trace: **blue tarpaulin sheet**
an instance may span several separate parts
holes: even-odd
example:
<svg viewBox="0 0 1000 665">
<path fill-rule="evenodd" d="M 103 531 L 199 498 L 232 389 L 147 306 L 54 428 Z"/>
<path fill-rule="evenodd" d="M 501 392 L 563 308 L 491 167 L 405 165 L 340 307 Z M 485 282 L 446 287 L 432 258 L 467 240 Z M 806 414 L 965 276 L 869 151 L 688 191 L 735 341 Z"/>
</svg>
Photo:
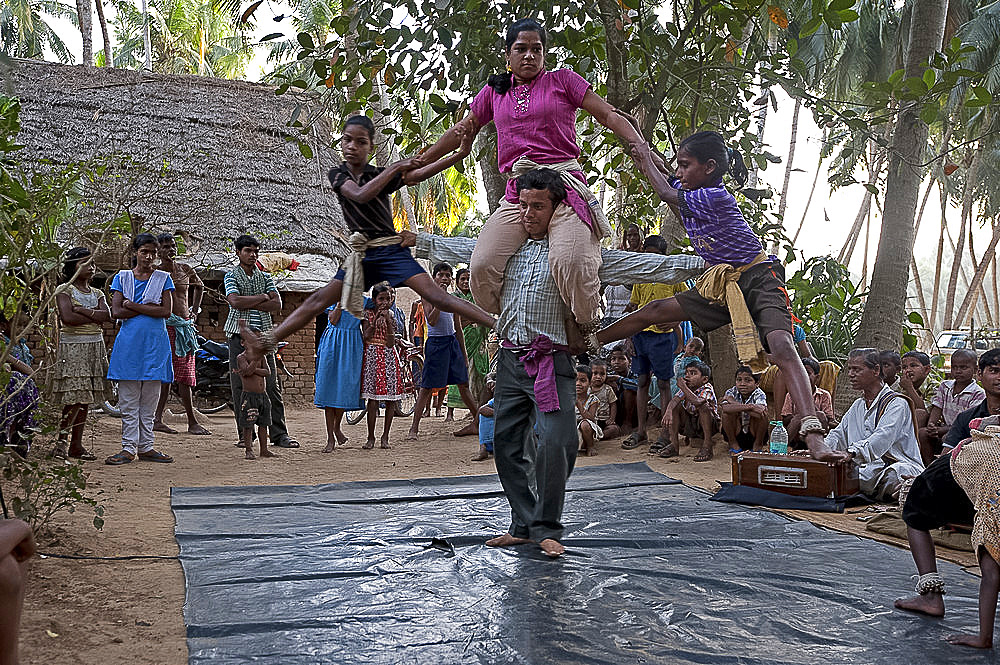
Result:
<svg viewBox="0 0 1000 665">
<path fill-rule="evenodd" d="M 976 629 L 978 579 L 945 562 L 938 567 L 948 583 L 947 618 L 934 620 L 893 610 L 892 599 L 912 593 L 914 567 L 908 552 L 878 542 L 829 531 L 764 510 L 710 501 L 710 496 L 650 470 L 644 463 L 578 468 L 571 477 L 565 512 L 567 555 L 550 561 L 533 546 L 494 550 L 482 543 L 507 528 L 510 512 L 495 475 L 301 486 L 174 488 L 171 496 L 186 583 L 185 618 L 191 664 L 422 663 L 597 664 L 601 663 L 742 664 L 825 664 L 996 663 L 994 654 L 947 645 L 945 634 Z"/>
</svg>

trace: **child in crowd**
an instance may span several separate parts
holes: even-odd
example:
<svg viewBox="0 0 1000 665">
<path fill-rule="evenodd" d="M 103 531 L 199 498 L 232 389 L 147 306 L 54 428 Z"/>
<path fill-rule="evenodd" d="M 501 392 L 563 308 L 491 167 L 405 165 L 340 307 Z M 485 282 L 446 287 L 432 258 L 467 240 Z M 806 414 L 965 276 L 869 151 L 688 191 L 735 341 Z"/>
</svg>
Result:
<svg viewBox="0 0 1000 665">
<path fill-rule="evenodd" d="M 266 377 L 270 375 L 270 368 L 264 358 L 249 360 L 244 353 L 237 356 L 237 372 L 242 381 L 241 404 L 237 406 L 237 413 L 240 420 L 239 429 L 243 436 L 242 443 L 245 450 L 245 459 L 254 460 L 253 446 L 254 430 L 256 425 L 259 444 L 259 454 L 260 458 L 275 457 L 274 453 L 267 448 L 268 428 L 271 422 L 271 404 L 266 392 Z"/>
<path fill-rule="evenodd" d="M 55 297 L 60 323 L 59 345 L 53 379 L 53 394 L 57 402 L 63 405 L 58 441 L 50 454 L 54 457 L 95 461 L 97 457 L 83 446 L 83 436 L 90 404 L 101 404 L 111 397 L 111 386 L 107 379 L 108 359 L 101 324 L 111 321 L 111 314 L 104 294 L 90 284 L 96 272 L 91 251 L 84 247 L 76 247 L 67 251 L 63 267 L 63 272 L 67 282 L 60 286 Z"/>
<path fill-rule="evenodd" d="M 477 405 L 471 393 L 468 382 L 467 355 L 463 336 L 455 334 L 461 327 L 462 320 L 460 316 L 440 309 L 426 302 L 424 307 L 427 324 L 427 338 L 425 342 L 425 357 L 419 392 L 411 426 L 406 440 L 415 440 L 419 433 L 419 424 L 426 406 L 429 402 L 433 390 L 446 388 L 450 385 L 457 385 L 461 397 L 475 420 L 477 416 Z M 440 289 L 445 291 L 451 286 L 453 273 L 451 265 L 441 262 L 433 267 L 434 279 Z"/>
<path fill-rule="evenodd" d="M 494 416 L 495 415 L 493 394 L 495 386 L 495 376 L 491 374 L 485 379 L 484 396 L 488 400 L 480 406 L 478 411 L 479 417 L 479 454 L 471 460 L 475 462 L 485 461 L 493 457 L 493 449 L 495 425 Z"/>
<path fill-rule="evenodd" d="M 317 347 L 314 404 L 325 411 L 327 442 L 324 453 L 332 453 L 337 445 L 344 445 L 348 439 L 341 428 L 345 410 L 355 410 L 365 408 L 361 398 L 361 368 L 363 364 L 364 346 L 361 331 L 361 320 L 344 311 L 341 304 L 328 308 L 328 321 Z"/>
<path fill-rule="evenodd" d="M 884 383 L 894 390 L 899 390 L 899 378 L 901 370 L 901 358 L 899 352 L 892 350 L 884 350 L 879 352 L 878 358 L 882 373 Z"/>
<path fill-rule="evenodd" d="M 174 381 L 170 344 L 165 322 L 172 312 L 172 292 L 175 288 L 170 275 L 154 268 L 158 247 L 155 237 L 146 233 L 135 236 L 132 245 L 135 255 L 135 268 L 119 271 L 112 280 L 111 289 L 112 295 L 111 314 L 122 323 L 114 342 L 109 364 L 108 379 L 117 382 L 122 425 L 122 450 L 104 460 L 107 465 L 120 465 L 130 463 L 137 457 L 146 461 L 168 463 L 173 461 L 172 457 L 154 449 L 153 422 L 162 384 Z"/>
<path fill-rule="evenodd" d="M 395 324 L 394 317 L 390 310 L 391 298 L 388 285 L 380 284 L 371 289 L 376 308 L 364 311 L 365 318 L 361 322 L 364 345 L 361 397 L 367 401 L 368 438 L 362 449 L 374 449 L 376 423 L 381 402 L 386 402 L 381 448 L 390 449 L 389 437 L 392 421 L 396 411 L 396 404 L 403 396 L 403 378 L 396 346 Z"/>
<path fill-rule="evenodd" d="M 744 450 L 762 451 L 767 447 L 768 424 L 767 395 L 758 387 L 758 380 L 749 366 L 742 365 L 737 368 L 735 376 L 735 385 L 726 391 L 721 402 L 722 420 L 723 431 L 730 445 L 735 449 Z"/>
<path fill-rule="evenodd" d="M 820 365 L 814 358 L 806 357 L 800 359 L 806 371 L 813 393 L 813 400 L 817 416 L 827 433 L 837 425 L 831 393 L 819 387 L 818 383 L 820 372 Z M 782 420 L 789 433 L 789 446 L 800 450 L 805 448 L 805 443 L 799 435 L 799 428 L 802 416 L 802 410 L 797 408 L 793 399 L 788 394 L 781 409 Z"/>
<path fill-rule="evenodd" d="M 496 319 L 476 305 L 443 291 L 413 257 L 410 249 L 401 247 L 392 219 L 391 194 L 404 186 L 419 183 L 461 161 L 471 151 L 472 135 L 461 132 L 461 144 L 456 152 L 433 163 L 417 168 L 418 162 L 411 158 L 396 162 L 385 168 L 377 168 L 367 163 L 374 153 L 375 128 L 370 118 L 357 114 L 346 121 L 340 145 L 345 162 L 329 172 L 329 178 L 349 228 L 357 242 L 364 245 L 349 258 L 347 266 L 352 268 L 352 276 L 342 268 L 328 284 L 311 295 L 304 303 L 289 314 L 280 325 L 266 333 L 244 340 L 247 351 L 253 355 L 274 352 L 278 342 L 314 321 L 316 316 L 341 298 L 345 290 L 345 309 L 360 317 L 360 291 L 386 280 L 394 288 L 404 284 L 421 296 L 426 314 L 431 310 L 460 314 L 464 320 L 493 327 Z M 358 258 L 363 276 L 355 272 Z"/>
<path fill-rule="evenodd" d="M 901 372 L 899 380 L 899 391 L 906 395 L 914 406 L 914 414 L 918 427 L 924 427 L 927 423 L 930 407 L 941 379 L 935 368 L 931 366 L 930 358 L 927 354 L 919 351 L 910 351 L 903 354 L 901 360 Z"/>
<path fill-rule="evenodd" d="M 926 426 L 919 429 L 918 437 L 921 454 L 925 464 L 929 464 L 941 451 L 943 439 L 959 414 L 981 402 L 985 398 L 985 393 L 975 380 L 977 368 L 977 354 L 969 349 L 956 349 L 951 358 L 951 379 L 942 381 L 932 401 Z"/>
<path fill-rule="evenodd" d="M 683 432 L 688 439 L 699 438 L 703 441 L 694 461 L 699 462 L 710 461 L 713 456 L 713 446 L 712 437 L 718 429 L 719 421 L 718 405 L 713 386 L 709 382 L 711 371 L 707 364 L 700 361 L 687 365 L 684 376 L 676 378 L 680 390 L 672 399 L 663 417 L 663 427 L 669 428 L 671 440 L 669 445 L 660 452 L 659 456 L 665 458 L 678 456 L 680 444 L 679 435 Z"/>
<path fill-rule="evenodd" d="M 0 399 L 0 447 L 10 446 L 21 457 L 27 457 L 33 433 L 39 429 L 34 414 L 40 402 L 40 393 L 32 377 L 33 373 L 31 366 L 34 359 L 25 339 L 14 339 L 21 332 L 15 323 L 0 312 L 0 329 L 7 352 L 5 361 L 11 369 L 4 395 Z"/>
<path fill-rule="evenodd" d="M 631 362 L 624 344 L 619 344 L 612 349 L 609 356 L 608 363 L 609 374 L 607 380 L 618 396 L 618 406 L 616 415 L 615 424 L 619 426 L 619 435 L 635 426 L 637 421 L 636 410 L 637 378 L 631 370 Z M 642 444 L 626 439 L 620 446 L 624 449 L 632 449 Z"/>
<path fill-rule="evenodd" d="M 596 441 L 602 438 L 602 431 L 596 421 L 596 416 L 599 405 L 598 397 L 590 392 L 592 373 L 590 366 L 581 364 L 577 366 L 576 391 L 576 417 L 581 447 L 579 452 L 592 456 L 597 456 Z"/>
<path fill-rule="evenodd" d="M 722 184 L 723 176 L 731 171 L 740 187 L 746 180 L 747 170 L 738 151 L 727 146 L 721 135 L 711 131 L 701 131 L 685 138 L 677 148 L 675 177 L 671 177 L 664 163 L 645 142 L 633 145 L 633 154 L 660 198 L 672 207 L 688 232 L 693 250 L 709 264 L 711 268 L 697 281 L 696 288 L 667 299 L 654 301 L 598 333 L 594 342 L 603 344 L 635 334 L 653 324 L 672 325 L 687 319 L 704 331 L 712 331 L 732 322 L 744 360 L 761 362 L 765 351 L 780 368 L 790 392 L 805 412 L 801 431 L 814 458 L 826 461 L 838 461 L 848 458 L 846 451 L 834 451 L 823 440 L 822 427 L 812 410 L 808 380 L 796 351 L 781 262 L 766 253 L 760 240 L 745 220 L 734 197 Z M 730 312 L 729 307 L 748 312 L 754 326 L 748 326 Z M 729 295 L 725 285 L 735 278 L 740 293 Z M 763 350 L 756 348 L 755 331 L 763 345 Z"/>
<path fill-rule="evenodd" d="M 634 448 L 647 440 L 646 423 L 650 381 L 654 377 L 661 396 L 659 407 L 662 412 L 668 399 L 669 381 L 673 376 L 672 360 L 680 345 L 678 336 L 673 327 L 669 326 L 652 325 L 637 333 L 632 338 L 635 354 L 632 360 L 632 371 L 638 376 L 637 401 L 637 428 L 623 442 L 623 447 Z M 626 311 L 633 311 L 653 301 L 668 298 L 687 289 L 683 284 L 670 284 L 651 283 L 633 285 L 630 304 Z M 649 235 L 643 241 L 643 252 L 666 255 L 667 243 L 660 235 Z M 665 431 L 651 447 L 651 452 L 657 452 L 668 444 Z"/>
<path fill-rule="evenodd" d="M 618 399 L 614 389 L 608 383 L 608 367 L 606 361 L 599 359 L 594 359 L 590 366 L 592 372 L 590 386 L 590 393 L 598 399 L 598 406 L 596 414 L 596 421 L 603 433 L 603 439 L 612 439 L 621 435 L 621 428 L 616 424 L 617 408 Z"/>
<path fill-rule="evenodd" d="M 673 376 L 670 380 L 670 396 L 676 395 L 678 389 L 677 382 L 677 378 L 683 376 L 686 368 L 691 363 L 702 360 L 701 354 L 704 349 L 705 343 L 700 337 L 692 336 L 684 345 L 682 353 L 677 355 L 674 359 L 673 364 Z"/>
</svg>

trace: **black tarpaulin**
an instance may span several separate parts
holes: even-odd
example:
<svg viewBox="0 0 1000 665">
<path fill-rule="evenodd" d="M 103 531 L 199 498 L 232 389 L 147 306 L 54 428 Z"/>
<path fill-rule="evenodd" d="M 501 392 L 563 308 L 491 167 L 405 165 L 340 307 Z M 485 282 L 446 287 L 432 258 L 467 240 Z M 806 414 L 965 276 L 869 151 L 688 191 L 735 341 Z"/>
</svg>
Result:
<svg viewBox="0 0 1000 665">
<path fill-rule="evenodd" d="M 323 486 L 175 488 L 171 495 L 187 588 L 185 615 L 191 663 L 342 664 L 566 663 L 799 664 L 991 663 L 994 655 L 947 645 L 942 639 L 948 633 L 976 628 L 978 579 L 943 561 L 939 568 L 948 583 L 948 618 L 933 620 L 892 610 L 892 599 L 912 592 L 914 568 L 908 552 L 879 543 L 822 529 L 763 510 L 709 501 L 711 497 L 650 470 L 644 463 L 580 468 L 572 476 L 565 510 L 567 556 L 554 562 L 543 557 L 534 546 L 500 550 L 484 547 L 483 541 L 507 528 L 508 509 L 495 476 L 347 483 Z"/>
</svg>

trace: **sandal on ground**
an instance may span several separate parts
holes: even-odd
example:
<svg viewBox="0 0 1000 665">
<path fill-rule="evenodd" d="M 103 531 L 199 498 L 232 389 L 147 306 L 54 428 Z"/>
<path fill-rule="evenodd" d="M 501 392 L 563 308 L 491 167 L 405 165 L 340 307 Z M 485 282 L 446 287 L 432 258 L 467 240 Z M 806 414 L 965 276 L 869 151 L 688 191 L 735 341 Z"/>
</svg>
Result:
<svg viewBox="0 0 1000 665">
<path fill-rule="evenodd" d="M 79 454 L 68 454 L 68 458 L 77 459 L 83 461 L 94 461 L 97 459 L 96 455 L 89 451 L 84 450 Z"/>
<path fill-rule="evenodd" d="M 668 458 L 677 457 L 679 453 L 677 446 L 672 443 L 668 443 L 668 444 L 662 447 L 658 453 L 659 458 Z"/>
<path fill-rule="evenodd" d="M 286 435 L 275 440 L 272 440 L 271 445 L 276 447 L 290 449 L 298 448 L 301 446 L 297 441 Z"/>
<path fill-rule="evenodd" d="M 646 438 L 640 438 L 637 433 L 633 432 L 624 439 L 621 444 L 621 449 L 631 450 L 637 448 L 646 442 Z"/>
<path fill-rule="evenodd" d="M 709 461 L 713 459 L 713 450 L 711 446 L 703 446 L 694 458 L 694 462 L 704 462 Z"/>
<path fill-rule="evenodd" d="M 663 438 L 659 438 L 649 446 L 649 454 L 654 455 L 658 454 L 666 447 L 670 444 L 670 440 L 664 440 Z"/>
<path fill-rule="evenodd" d="M 152 450 L 145 452 L 141 452 L 137 455 L 139 459 L 145 461 L 163 463 L 171 463 L 174 461 L 172 457 L 156 450 Z"/>
<path fill-rule="evenodd" d="M 126 464 L 133 462 L 135 458 L 132 454 L 123 450 L 105 459 L 105 464 L 114 466 Z"/>
</svg>

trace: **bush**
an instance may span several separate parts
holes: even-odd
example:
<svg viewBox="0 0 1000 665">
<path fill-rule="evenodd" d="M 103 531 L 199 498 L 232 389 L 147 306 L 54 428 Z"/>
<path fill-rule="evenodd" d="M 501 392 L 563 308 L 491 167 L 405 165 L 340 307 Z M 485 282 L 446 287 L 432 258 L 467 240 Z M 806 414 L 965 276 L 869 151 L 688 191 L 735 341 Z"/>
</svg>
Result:
<svg viewBox="0 0 1000 665">
<path fill-rule="evenodd" d="M 78 505 L 86 506 L 94 511 L 93 523 L 95 528 L 102 529 L 104 524 L 104 507 L 93 498 L 84 493 L 87 483 L 82 464 L 57 462 L 50 463 L 31 459 L 25 459 L 9 451 L 0 451 L 0 475 L 3 481 L 4 497 L 11 516 L 21 519 L 28 523 L 36 533 L 42 530 L 53 516 L 63 511 L 74 513 Z"/>
</svg>

